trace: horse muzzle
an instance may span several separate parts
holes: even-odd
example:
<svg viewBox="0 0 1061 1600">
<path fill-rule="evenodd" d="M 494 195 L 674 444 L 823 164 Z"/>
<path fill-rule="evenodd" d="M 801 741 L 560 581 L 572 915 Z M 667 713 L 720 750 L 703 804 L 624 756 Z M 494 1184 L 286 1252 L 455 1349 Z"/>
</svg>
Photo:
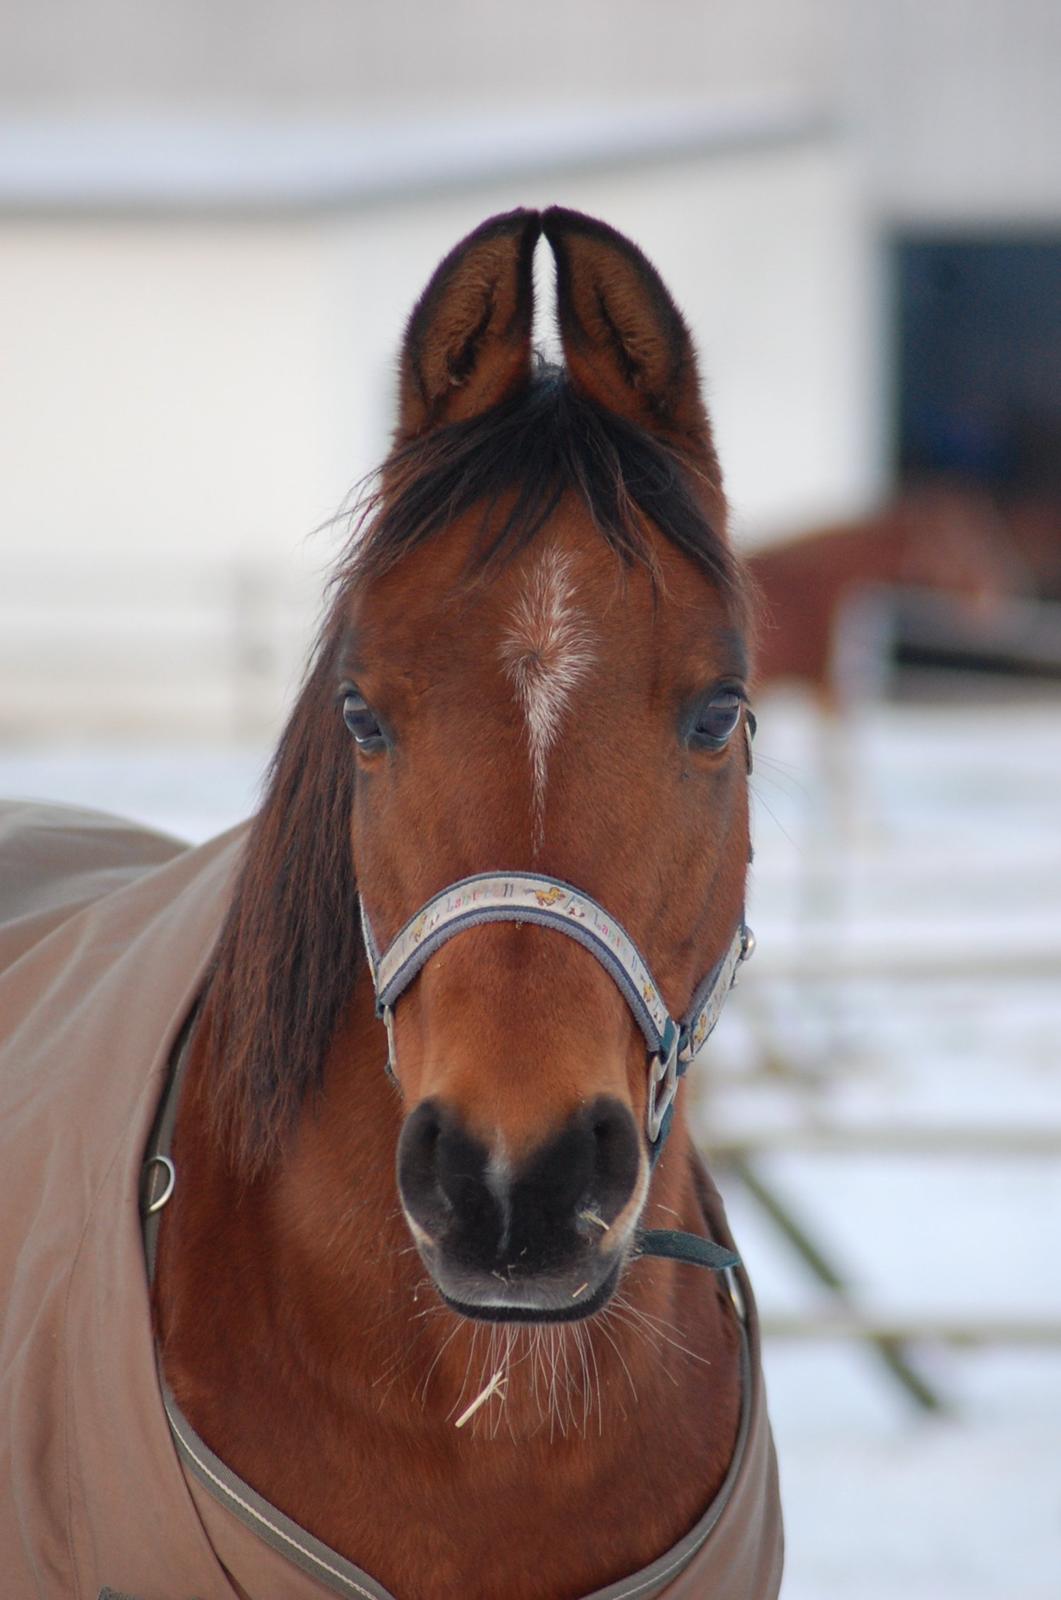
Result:
<svg viewBox="0 0 1061 1600">
<path fill-rule="evenodd" d="M 647 1187 L 647 1163 L 643 1161 L 637 1124 L 629 1109 L 613 1097 L 601 1095 L 569 1119 L 567 1125 L 516 1166 L 504 1154 L 499 1143 L 491 1147 L 470 1133 L 454 1109 L 433 1098 L 423 1102 L 407 1117 L 398 1146 L 398 1180 L 403 1207 L 416 1244 L 440 1294 L 451 1308 L 471 1318 L 493 1321 L 554 1321 L 582 1319 L 604 1306 L 614 1289 L 628 1255 Z"/>
</svg>

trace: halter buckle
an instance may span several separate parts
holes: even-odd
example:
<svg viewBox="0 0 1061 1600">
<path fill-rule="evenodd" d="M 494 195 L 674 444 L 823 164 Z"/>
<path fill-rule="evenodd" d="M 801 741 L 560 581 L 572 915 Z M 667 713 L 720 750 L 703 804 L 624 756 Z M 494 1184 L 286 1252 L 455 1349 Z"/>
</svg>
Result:
<svg viewBox="0 0 1061 1600">
<path fill-rule="evenodd" d="M 682 1029 L 669 1017 L 664 1029 L 660 1050 L 649 1057 L 649 1077 L 646 1128 L 650 1144 L 656 1144 L 666 1114 L 676 1097 L 678 1082 L 678 1065 Z"/>
<path fill-rule="evenodd" d="M 379 1008 L 379 1015 L 384 1024 L 386 1030 L 388 1050 L 386 1064 L 386 1071 L 392 1082 L 397 1084 L 396 1061 L 396 1044 L 394 1018 L 394 1010 L 392 1005 L 384 1005 Z"/>
</svg>

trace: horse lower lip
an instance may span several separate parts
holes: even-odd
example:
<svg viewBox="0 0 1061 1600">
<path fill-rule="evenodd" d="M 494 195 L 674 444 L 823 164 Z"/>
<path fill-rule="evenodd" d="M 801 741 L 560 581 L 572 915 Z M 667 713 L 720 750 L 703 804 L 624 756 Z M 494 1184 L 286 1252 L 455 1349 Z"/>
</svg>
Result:
<svg viewBox="0 0 1061 1600">
<path fill-rule="evenodd" d="M 544 1304 L 463 1301 L 451 1295 L 436 1284 L 439 1294 L 450 1309 L 471 1320 L 498 1322 L 563 1323 L 583 1320 L 602 1308 L 612 1295 L 619 1277 L 620 1263 L 616 1262 L 604 1279 L 592 1292 L 571 1300 L 566 1304 Z"/>
</svg>

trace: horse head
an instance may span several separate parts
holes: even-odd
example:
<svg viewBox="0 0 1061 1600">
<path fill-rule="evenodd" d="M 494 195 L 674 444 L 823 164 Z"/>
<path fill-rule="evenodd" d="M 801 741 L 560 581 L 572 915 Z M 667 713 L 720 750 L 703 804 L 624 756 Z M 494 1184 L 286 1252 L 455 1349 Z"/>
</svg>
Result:
<svg viewBox="0 0 1061 1600">
<path fill-rule="evenodd" d="M 748 846 L 745 615 L 739 570 L 726 539 L 725 505 L 690 334 L 654 267 L 618 232 L 569 210 L 495 217 L 470 235 L 439 266 L 411 315 L 401 352 L 397 433 L 361 529 L 337 579 L 333 608 L 260 825 L 291 839 L 282 948 L 261 990 L 270 1047 L 285 1059 L 257 1082 L 257 1123 L 270 1122 L 319 1068 L 357 964 L 355 896 L 370 940 L 381 953 L 400 933 L 409 951 L 430 931 L 419 911 L 452 885 L 474 903 L 474 880 L 531 875 L 534 900 L 574 923 L 591 916 L 604 943 L 628 939 L 643 961 L 635 984 L 673 1018 L 685 1017 L 705 976 L 720 969 L 741 926 Z M 446 1301 L 472 1318 L 548 1320 L 586 1315 L 604 1304 L 634 1251 L 660 1131 L 653 1124 L 654 1077 L 636 999 L 583 942 L 502 907 L 434 947 L 387 1017 L 402 1118 L 396 1161 L 402 1209 L 425 1264 Z M 554 255 L 563 366 L 544 365 L 534 352 L 534 248 L 543 232 Z M 229 1034 L 218 1051 L 237 1099 L 249 1093 L 248 1055 Z M 331 1048 L 330 1082 L 342 1083 L 343 1058 Z"/>
</svg>

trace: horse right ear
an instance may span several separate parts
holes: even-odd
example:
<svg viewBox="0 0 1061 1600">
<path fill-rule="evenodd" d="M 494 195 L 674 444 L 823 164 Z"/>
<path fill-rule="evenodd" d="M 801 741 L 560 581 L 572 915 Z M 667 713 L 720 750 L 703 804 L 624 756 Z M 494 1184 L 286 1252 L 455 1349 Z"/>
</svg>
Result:
<svg viewBox="0 0 1061 1600">
<path fill-rule="evenodd" d="M 597 219 L 554 206 L 543 214 L 542 226 L 556 259 L 557 311 L 567 372 L 572 385 L 599 405 L 680 446 L 706 454 L 715 467 L 710 427 L 701 395 L 696 356 L 689 330 L 656 269 L 629 239 Z"/>
<path fill-rule="evenodd" d="M 533 255 L 542 224 L 538 212 L 520 209 L 489 219 L 458 244 L 440 264 L 410 316 L 401 353 L 397 443 L 404 443 L 434 427 L 470 419 L 511 396 L 529 382 L 532 368 L 533 296 Z"/>
</svg>

